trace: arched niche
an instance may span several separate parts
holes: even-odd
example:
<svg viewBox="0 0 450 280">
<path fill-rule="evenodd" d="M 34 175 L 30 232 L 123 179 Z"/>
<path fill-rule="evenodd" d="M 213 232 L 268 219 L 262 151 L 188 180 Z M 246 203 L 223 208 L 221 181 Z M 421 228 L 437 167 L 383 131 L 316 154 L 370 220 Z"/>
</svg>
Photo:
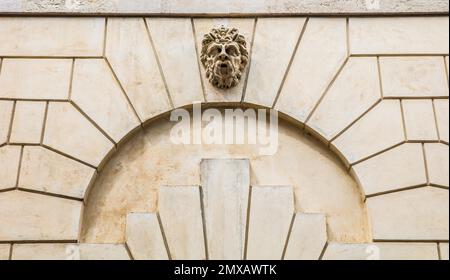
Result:
<svg viewBox="0 0 450 280">
<path fill-rule="evenodd" d="M 117 150 L 104 160 L 101 168 L 90 189 L 85 205 L 80 241 L 84 243 L 125 243 L 126 218 L 129 213 L 138 212 L 158 212 L 158 189 L 162 186 L 189 186 L 200 185 L 200 164 L 202 159 L 209 158 L 248 159 L 250 163 L 250 185 L 284 185 L 294 187 L 295 211 L 309 213 L 324 213 L 327 218 L 328 241 L 347 243 L 371 241 L 370 229 L 363 196 L 358 185 L 349 172 L 344 163 L 321 142 L 301 129 L 301 125 L 284 116 L 279 119 L 279 149 L 273 156 L 260 155 L 258 145 L 185 145 L 173 144 L 170 140 L 170 132 L 175 123 L 170 120 L 170 115 L 166 114 L 144 124 L 142 128 L 131 132 L 120 144 Z M 245 109 L 249 106 L 238 106 Z"/>
</svg>

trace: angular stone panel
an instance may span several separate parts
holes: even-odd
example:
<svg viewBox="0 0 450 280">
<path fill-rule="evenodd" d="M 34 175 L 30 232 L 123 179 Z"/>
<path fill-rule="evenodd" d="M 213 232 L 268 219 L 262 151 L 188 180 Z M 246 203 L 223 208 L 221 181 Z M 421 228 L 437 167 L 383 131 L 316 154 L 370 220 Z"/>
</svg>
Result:
<svg viewBox="0 0 450 280">
<path fill-rule="evenodd" d="M 344 62 L 347 56 L 346 29 L 346 21 L 342 18 L 310 18 L 287 76 L 275 108 L 288 115 L 300 121 L 304 122 L 309 115 Z"/>
<path fill-rule="evenodd" d="M 56 243 L 54 244 L 14 244 L 13 249 L 12 260 L 129 260 L 129 256 L 126 249 L 123 244 L 70 244 Z"/>
<path fill-rule="evenodd" d="M 380 57 L 380 64 L 381 76 L 383 84 L 383 92 L 385 97 L 448 97 L 449 93 L 448 88 L 448 81 L 446 75 L 445 65 L 442 61 L 442 57 Z"/>
<path fill-rule="evenodd" d="M 195 43 L 191 20 L 186 18 L 148 18 L 146 20 L 165 78 L 167 85 L 174 107 L 179 107 L 191 104 L 195 102 L 204 100 L 203 91 L 200 78 L 199 65 L 197 60 Z"/>
<path fill-rule="evenodd" d="M 14 120 L 12 126 L 10 140 L 11 143 L 16 143 L 39 144 L 40 142 L 42 133 L 46 107 L 46 102 L 29 102 L 17 101 L 14 114 Z"/>
<path fill-rule="evenodd" d="M 8 135 L 13 111 L 14 102 L 10 101 L 0 101 L 0 145 L 1 145 L 7 142 Z"/>
<path fill-rule="evenodd" d="M 440 243 L 439 245 L 441 260 L 449 260 L 449 243 Z"/>
<path fill-rule="evenodd" d="M 447 99 L 437 99 L 433 101 L 435 110 L 437 125 L 439 133 L 440 139 L 442 141 L 448 144 L 449 142 L 449 100 Z"/>
<path fill-rule="evenodd" d="M 249 77 L 244 101 L 255 104 L 272 107 L 286 72 L 300 35 L 305 22 L 305 18 L 259 18 L 256 27 L 251 60 Z"/>
<path fill-rule="evenodd" d="M 48 110 L 47 121 L 43 143 L 52 148 L 68 154 L 75 158 L 88 163 L 94 166 L 98 166 L 105 157 L 114 147 L 113 143 L 106 138 L 100 131 L 69 103 L 50 103 Z"/>
<path fill-rule="evenodd" d="M 71 99 L 98 125 L 117 143 L 129 132 L 140 124 L 140 123 L 124 93 L 115 79 L 110 69 L 104 60 L 83 60 L 75 60 L 73 83 Z"/>
<path fill-rule="evenodd" d="M 324 214 L 317 214 L 297 213 L 291 231 L 284 258 L 286 260 L 317 260 L 320 258 L 321 254 L 324 249 L 327 242 L 327 229 L 326 218 Z"/>
<path fill-rule="evenodd" d="M 3 59 L 2 72 L 0 76 L 0 97 L 22 99 L 45 100 L 64 100 L 68 98 L 72 63 L 72 59 Z"/>
<path fill-rule="evenodd" d="M 202 78 L 205 91 L 205 97 L 207 102 L 240 102 L 242 98 L 244 86 L 246 82 L 249 63 L 243 73 L 239 84 L 233 88 L 227 89 L 219 89 L 211 84 L 206 77 L 205 69 L 201 63 L 200 59 L 202 48 L 202 42 L 204 35 L 210 33 L 212 28 L 218 28 L 222 26 L 229 28 L 237 28 L 240 34 L 244 36 L 247 44 L 247 48 L 250 58 L 255 19 L 241 18 L 196 18 L 194 22 L 197 49 L 197 53 L 201 70 L 201 78 Z"/>
<path fill-rule="evenodd" d="M 72 244 L 54 243 L 56 244 L 14 244 L 12 254 L 12 260 L 80 260 L 81 258 L 78 245 L 74 243 Z"/>
<path fill-rule="evenodd" d="M 0 260 L 9 260 L 10 254 L 10 249 L 11 245 L 7 244 L 0 244 Z"/>
<path fill-rule="evenodd" d="M 424 148 L 427 162 L 429 178 L 431 184 L 439 186 L 449 188 L 449 146 L 444 144 L 434 143 L 425 144 Z"/>
<path fill-rule="evenodd" d="M 27 189 L 57 194 L 82 199 L 84 198 L 86 190 L 96 170 L 92 168 L 42 147 L 27 146 L 24 148 L 18 187 L 23 189 Z"/>
<path fill-rule="evenodd" d="M 249 160 L 229 159 L 208 159 L 201 162 L 201 185 L 203 189 L 203 198 L 207 244 L 210 260 L 243 259 L 247 218 L 250 182 L 249 165 Z"/>
<path fill-rule="evenodd" d="M 106 56 L 129 98 L 141 120 L 144 121 L 152 118 L 163 112 L 168 111 L 171 107 L 168 95 L 158 65 L 143 18 L 108 18 L 108 26 L 106 48 Z"/>
<path fill-rule="evenodd" d="M 426 187 L 369 198 L 367 199 L 368 211 L 372 224 L 373 236 L 374 240 L 448 240 L 449 236 L 449 195 L 448 190 Z"/>
<path fill-rule="evenodd" d="M 128 254 L 127 250 L 123 244 L 79 244 L 80 258 L 82 260 L 129 260 L 130 258 L 129 254 Z"/>
<path fill-rule="evenodd" d="M 30 241 L 37 240 L 42 241 L 49 240 L 54 241 L 77 240 L 80 227 L 80 219 L 82 211 L 82 202 L 19 191 L 12 191 L 10 192 L 0 193 L 0 224 L 5 226 L 0 227 L 0 241 Z"/>
<path fill-rule="evenodd" d="M 381 99 L 381 93 L 379 85 L 377 61 L 376 58 L 350 58 L 344 68 L 320 103 L 307 124 L 328 141 L 339 133 L 359 117 Z"/>
<path fill-rule="evenodd" d="M 436 244 L 430 243 L 378 243 L 356 244 L 350 244 L 330 243 L 328 246 L 323 258 L 325 260 L 438 260 L 438 254 Z"/>
<path fill-rule="evenodd" d="M 449 17 L 377 17 L 371 18 L 363 17 L 361 18 L 350 18 L 349 30 L 350 40 L 351 54 L 449 54 Z"/>
<path fill-rule="evenodd" d="M 353 163 L 364 158 L 382 151 L 404 141 L 404 136 L 403 125 L 400 102 L 395 100 L 384 100 L 360 119 L 336 139 L 332 143 L 332 148 L 344 157 L 349 164 Z"/>
<path fill-rule="evenodd" d="M 151 1 L 133 0 L 122 1 L 118 0 L 86 1 L 78 2 L 47 0 L 24 0 L 24 2 L 16 0 L 7 0 L 0 3 L 0 9 L 8 13 L 23 13 L 27 15 L 38 15 L 50 13 L 54 13 L 70 15 L 75 13 L 83 15 L 96 14 L 120 14 L 126 16 L 149 14 L 160 16 L 166 16 L 220 15 L 225 13 L 238 16 L 258 15 L 265 16 L 269 15 L 292 16 L 299 14 L 322 15 L 326 14 L 337 15 L 345 14 L 372 15 L 396 14 L 400 15 L 419 14 L 441 14 L 448 10 L 449 3 L 444 0 L 434 0 L 430 2 L 422 0 L 393 0 L 380 3 L 376 1 L 366 2 L 361 2 L 357 0 L 298 1 L 284 0 L 272 0 L 244 2 L 240 0 L 215 1 L 213 5 L 206 5 L 204 0 L 191 0 L 187 6 L 178 0 L 155 0 Z"/>
<path fill-rule="evenodd" d="M 205 241 L 204 237 L 200 194 L 200 190 L 198 186 L 168 186 L 159 188 L 158 203 L 158 210 L 161 218 L 161 222 L 165 232 L 169 249 L 173 260 L 206 260 Z"/>
<path fill-rule="evenodd" d="M 74 56 L 101 56 L 103 49 L 103 43 L 105 22 L 105 18 L 96 17 L 82 18 L 78 17 L 69 18 L 47 17 L 2 17 L 0 20 L 0 39 L 0 56 L 57 56 L 61 57 Z"/>
<path fill-rule="evenodd" d="M 432 100 L 403 100 L 402 103 L 405 121 L 407 140 L 426 141 L 434 141 L 438 140 L 438 135 L 436 127 L 435 115 L 434 113 Z"/>
<path fill-rule="evenodd" d="M 246 259 L 251 260 L 281 260 L 293 217 L 294 211 L 294 197 L 293 188 L 288 186 L 252 186 L 249 220 L 248 237 L 247 254 Z"/>
<path fill-rule="evenodd" d="M 126 229 L 126 243 L 134 259 L 139 260 L 166 260 L 170 258 L 166 249 L 163 235 L 156 213 L 132 213 L 127 216 Z"/>
<path fill-rule="evenodd" d="M 16 182 L 18 173 L 19 165 L 21 150 L 21 146 L 5 146 L 0 148 L 0 190 L 9 189 L 16 187 Z"/>
<path fill-rule="evenodd" d="M 365 195 L 372 195 L 395 190 L 427 184 L 427 180 L 425 164 L 423 153 L 422 144 L 404 144 L 353 166 L 352 169 L 360 185 L 364 191 Z"/>
</svg>

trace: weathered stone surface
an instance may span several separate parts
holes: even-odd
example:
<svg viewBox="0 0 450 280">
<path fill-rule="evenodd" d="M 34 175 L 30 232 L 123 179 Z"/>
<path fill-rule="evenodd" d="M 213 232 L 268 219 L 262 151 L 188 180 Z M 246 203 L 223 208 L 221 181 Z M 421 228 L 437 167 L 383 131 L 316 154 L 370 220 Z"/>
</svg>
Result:
<svg viewBox="0 0 450 280">
<path fill-rule="evenodd" d="M 201 185 L 203 188 L 203 198 L 207 244 L 210 259 L 214 260 L 239 259 L 243 259 L 244 255 L 244 250 L 250 182 L 249 165 L 249 160 L 217 159 L 201 161 Z"/>
<path fill-rule="evenodd" d="M 129 256 L 123 244 L 68 244 L 56 243 L 54 244 L 15 244 L 13 248 L 12 260 L 128 260 Z"/>
<path fill-rule="evenodd" d="M 441 260 L 449 260 L 449 243 L 440 243 L 439 246 L 441 258 Z"/>
<path fill-rule="evenodd" d="M 9 260 L 10 254 L 10 246 L 12 245 L 6 244 L 0 244 L 0 260 Z"/>
<path fill-rule="evenodd" d="M 448 190 L 427 187 L 378 196 L 367 199 L 368 211 L 372 222 L 373 236 L 374 240 L 448 240 L 449 236 L 449 195 Z"/>
<path fill-rule="evenodd" d="M 265 106 L 272 107 L 286 72 L 300 35 L 306 18 L 260 18 L 257 23 L 254 38 L 250 69 L 247 86 L 245 94 L 245 101 L 251 103 Z"/>
<path fill-rule="evenodd" d="M 0 56 L 58 56 L 62 57 L 73 56 L 101 56 L 103 49 L 103 42 L 105 22 L 105 18 L 69 18 L 35 17 L 2 17 L 0 20 L 0 52 Z"/>
<path fill-rule="evenodd" d="M 297 213 L 293 224 L 286 250 L 284 260 L 318 260 L 327 242 L 327 228 L 325 215 L 319 214 Z"/>
<path fill-rule="evenodd" d="M 435 143 L 425 144 L 424 148 L 427 162 L 429 178 L 431 184 L 445 187 L 449 188 L 449 146 L 447 145 Z"/>
<path fill-rule="evenodd" d="M 80 260 L 79 248 L 77 244 L 64 244 L 60 243 L 58 244 L 14 244 L 12 254 L 12 260 Z"/>
<path fill-rule="evenodd" d="M 325 260 L 438 260 L 438 254 L 436 244 L 430 243 L 378 243 L 356 244 L 348 244 L 330 243 L 328 246 L 323 258 Z"/>
<path fill-rule="evenodd" d="M 144 121 L 153 117 L 170 109 L 170 102 L 158 65 L 155 54 L 154 54 L 145 25 L 145 21 L 141 18 L 109 18 L 106 45 L 106 56 L 129 98 L 141 120 Z"/>
<path fill-rule="evenodd" d="M 17 176 L 18 172 L 20 158 L 21 148 L 18 146 L 5 146 L 0 148 L 0 190 L 14 188 L 16 185 Z"/>
<path fill-rule="evenodd" d="M 404 136 L 400 102 L 395 100 L 384 100 L 360 119 L 334 141 L 332 142 L 333 148 L 339 152 L 346 160 L 349 163 L 353 163 L 366 157 L 374 154 L 400 143 L 405 140 Z"/>
<path fill-rule="evenodd" d="M 95 172 L 93 168 L 87 166 L 73 160 L 41 147 L 26 146 L 24 149 L 19 180 L 19 188 L 34 190 L 73 197 L 82 199 L 91 180 Z"/>
<path fill-rule="evenodd" d="M 80 218 L 82 210 L 82 202 L 19 191 L 12 191 L 10 192 L 0 193 L 0 224 L 5 225 L 9 225 L 0 227 L 0 241 L 21 241 L 38 240 L 42 241 L 49 240 L 77 240 L 80 224 Z"/>
<path fill-rule="evenodd" d="M 83 59 L 75 61 L 73 86 L 71 99 L 98 125 L 117 143 L 129 132 L 140 124 L 135 114 L 131 105 L 112 74 L 110 69 L 104 60 L 89 60 Z"/>
<path fill-rule="evenodd" d="M 195 102 L 204 100 L 202 87 L 200 78 L 199 65 L 197 60 L 196 51 L 191 20 L 184 18 L 172 19 L 166 18 L 148 18 L 146 21 L 151 34 L 167 85 L 174 107 L 179 107 L 191 104 Z"/>
<path fill-rule="evenodd" d="M 44 100 L 48 99 L 55 100 L 64 100 L 68 98 L 72 63 L 71 59 L 3 59 L 2 72 L 0 76 L 0 97 L 23 99 L 31 99 Z"/>
<path fill-rule="evenodd" d="M 383 92 L 386 97 L 448 97 L 449 93 L 448 88 L 448 81 L 446 75 L 445 65 L 442 61 L 442 57 L 380 57 L 380 64 L 381 76 L 383 84 Z M 432 32 L 428 29 L 427 33 Z"/>
<path fill-rule="evenodd" d="M 82 260 L 129 260 L 130 257 L 124 245 L 122 244 L 79 244 L 80 258 Z"/>
<path fill-rule="evenodd" d="M 15 102 L 9 101 L 0 101 L 0 145 L 1 145 L 7 142 L 8 135 L 11 121 L 14 103 Z"/>
<path fill-rule="evenodd" d="M 388 243 L 376 243 L 374 244 L 380 248 L 380 259 L 383 260 L 439 260 L 436 244 L 432 243 Z"/>
<path fill-rule="evenodd" d="M 275 108 L 288 115 L 300 121 L 304 122 L 309 115 L 345 60 L 347 55 L 346 32 L 346 21 L 342 18 L 310 18 L 307 24 L 305 32 L 302 37 L 288 74 L 285 81 Z"/>
<path fill-rule="evenodd" d="M 324 253 L 323 260 L 366 260 L 370 258 L 379 259 L 378 251 L 374 244 L 353 244 L 333 243 L 335 242 L 328 244 L 328 245 Z"/>
<path fill-rule="evenodd" d="M 381 99 L 381 93 L 379 85 L 377 61 L 376 58 L 350 58 L 348 62 L 319 105 L 307 124 L 323 137 L 328 140 L 333 138 Z"/>
<path fill-rule="evenodd" d="M 365 195 L 371 195 L 416 186 L 427 184 L 427 179 L 424 159 L 423 155 L 422 144 L 404 144 L 400 146 L 355 165 L 351 168 L 364 191 Z"/>
<path fill-rule="evenodd" d="M 449 17 L 394 17 L 390 18 L 382 17 L 374 18 L 350 18 L 349 32 L 350 40 L 351 54 L 448 54 L 449 50 Z"/>
<path fill-rule="evenodd" d="M 443 141 L 448 144 L 449 142 L 449 100 L 447 99 L 437 99 L 433 101 L 435 110 L 437 126 L 439 132 L 440 140 Z"/>
<path fill-rule="evenodd" d="M 281 260 L 288 235 L 294 212 L 294 198 L 292 186 L 253 186 L 251 190 L 251 198 L 249 220 L 248 237 L 247 254 L 246 259 L 251 260 Z"/>
<path fill-rule="evenodd" d="M 127 216 L 126 231 L 126 243 L 128 246 L 134 259 L 139 260 L 167 260 L 169 257 L 165 245 L 162 231 L 158 219 L 157 214 L 153 213 L 132 213 Z"/>
<path fill-rule="evenodd" d="M 79 247 L 75 244 L 69 244 L 57 243 L 55 244 L 15 244 L 13 247 L 12 260 L 80 260 Z"/>
<path fill-rule="evenodd" d="M 393 0 L 380 2 L 376 1 L 340 0 L 306 0 L 294 2 L 287 0 L 272 0 L 244 2 L 237 0 L 218 0 L 212 6 L 209 2 L 202 0 L 193 0 L 187 5 L 181 5 L 177 0 L 155 0 L 151 1 L 133 0 L 122 1 L 118 0 L 107 0 L 72 2 L 61 0 L 3 0 L 0 5 L 0 12 L 13 13 L 23 13 L 36 14 L 53 12 L 60 14 L 82 14 L 86 13 L 91 14 L 103 13 L 110 14 L 150 14 L 163 15 L 196 14 L 200 15 L 209 14 L 227 14 L 252 15 L 256 14 L 271 15 L 277 15 L 316 14 L 320 15 L 327 14 L 382 14 L 440 14 L 447 13 L 449 8 L 448 2 L 444 0 L 435 0 L 431 2 L 426 0 Z"/>
<path fill-rule="evenodd" d="M 10 140 L 11 143 L 16 143 L 39 144 L 41 139 L 46 107 L 46 102 L 27 102 L 17 101 L 14 114 L 14 120 L 12 126 Z"/>
<path fill-rule="evenodd" d="M 433 108 L 433 104 L 431 100 L 403 100 L 402 103 L 405 121 L 407 140 L 416 140 L 429 141 L 438 140 L 438 134 L 436 129 L 436 125 L 435 116 Z"/>
<path fill-rule="evenodd" d="M 103 134 L 69 103 L 50 103 L 48 109 L 47 121 L 43 143 L 55 149 L 68 154 L 78 159 L 93 165 L 98 166 L 103 159 L 114 146 L 112 142 L 107 139 Z"/>
<path fill-rule="evenodd" d="M 205 241 L 203 231 L 203 226 L 200 197 L 200 190 L 198 186 L 189 187 L 189 186 L 168 186 L 159 188 L 158 203 L 158 209 L 172 259 L 177 260 L 206 260 Z"/>
<path fill-rule="evenodd" d="M 212 28 L 217 28 L 221 26 L 228 28 L 237 28 L 241 34 L 245 37 L 247 50 L 251 55 L 251 41 L 253 37 L 254 19 L 228 18 L 217 18 L 211 19 L 207 18 L 199 19 L 194 19 L 194 23 L 198 56 L 200 58 L 201 54 L 203 37 L 210 32 Z M 205 93 L 206 102 L 241 102 L 244 86 L 247 78 L 248 66 L 247 67 L 243 72 L 240 81 L 236 86 L 229 89 L 219 89 L 211 84 L 206 77 L 206 72 L 203 66 L 201 67 L 201 79 L 202 77 Z"/>
</svg>

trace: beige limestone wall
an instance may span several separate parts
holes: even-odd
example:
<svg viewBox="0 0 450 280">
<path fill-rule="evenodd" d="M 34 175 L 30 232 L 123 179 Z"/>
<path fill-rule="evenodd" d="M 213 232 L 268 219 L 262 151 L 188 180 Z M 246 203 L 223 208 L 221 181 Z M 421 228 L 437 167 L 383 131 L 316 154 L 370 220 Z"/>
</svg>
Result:
<svg viewBox="0 0 450 280">
<path fill-rule="evenodd" d="M 199 166 L 202 157 L 249 157 L 251 185 L 289 185 L 293 187 L 296 211 L 323 214 L 326 218 L 326 240 L 319 234 L 309 258 L 350 258 L 365 259 L 376 256 L 380 258 L 448 259 L 449 184 L 448 153 L 448 85 L 449 21 L 447 16 L 431 17 L 362 17 L 210 18 L 206 19 L 188 18 L 87 17 L 83 18 L 43 17 L 0 17 L 0 259 L 39 258 L 138 258 L 123 244 L 126 239 L 126 216 L 134 211 L 146 212 L 144 221 L 153 226 L 158 203 L 157 189 L 162 185 L 201 185 Z M 167 141 L 170 122 L 156 118 L 173 109 L 198 101 L 217 107 L 228 101 L 235 107 L 254 106 L 277 109 L 287 121 L 280 124 L 280 152 L 273 157 L 257 158 L 250 147 L 172 147 Z M 251 60 L 241 88 L 236 89 L 230 94 L 210 90 L 199 65 L 199 41 L 203 31 L 220 24 L 240 27 L 250 43 Z M 171 257 L 162 245 L 144 244 L 162 250 L 157 256 Z M 318 215 L 313 224 L 322 233 L 323 220 Z M 288 249 L 286 257 L 302 258 Z M 292 230 L 302 232 L 302 220 Z M 302 244 L 303 240 L 293 240 L 290 244 Z M 291 173 L 285 165 L 298 171 Z"/>
<path fill-rule="evenodd" d="M 214 1 L 204 0 L 192 0 L 188 2 L 176 0 L 154 0 L 150 1 L 144 0 L 86 0 L 82 1 L 64 0 L 3 0 L 0 4 L 0 11 L 10 14 L 60 14 L 123 14 L 134 15 L 138 14 L 165 15 L 185 15 L 200 14 L 221 15 L 225 14 L 242 15 L 254 14 L 263 15 L 289 15 L 346 14 L 441 14 L 449 9 L 449 1 L 441 0 L 430 1 L 426 0 L 303 0 L 299 1 L 283 0 L 248 0 L 244 2 L 237 0 L 218 0 Z"/>
</svg>

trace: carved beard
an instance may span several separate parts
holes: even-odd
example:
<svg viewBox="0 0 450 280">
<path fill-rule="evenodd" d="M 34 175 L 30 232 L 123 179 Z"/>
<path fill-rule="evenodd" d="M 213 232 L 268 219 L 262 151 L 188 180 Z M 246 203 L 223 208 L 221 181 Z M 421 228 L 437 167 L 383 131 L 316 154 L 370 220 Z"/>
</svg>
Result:
<svg viewBox="0 0 450 280">
<path fill-rule="evenodd" d="M 224 61 L 211 59 L 208 62 L 208 66 L 206 71 L 207 77 L 212 84 L 217 87 L 223 89 L 227 89 L 236 86 L 239 82 L 242 75 L 239 65 L 235 65 L 230 61 Z"/>
</svg>

